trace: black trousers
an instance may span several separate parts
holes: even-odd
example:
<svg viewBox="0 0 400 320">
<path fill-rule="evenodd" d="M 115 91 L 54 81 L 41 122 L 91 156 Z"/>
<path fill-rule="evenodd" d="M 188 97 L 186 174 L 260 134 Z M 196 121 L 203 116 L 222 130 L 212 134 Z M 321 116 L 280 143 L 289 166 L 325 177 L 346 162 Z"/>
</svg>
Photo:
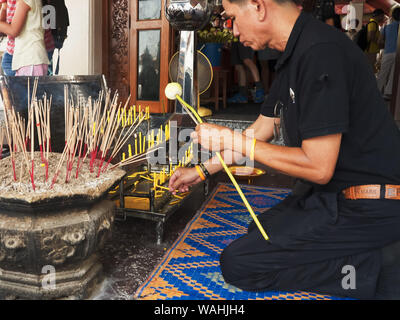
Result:
<svg viewBox="0 0 400 320">
<path fill-rule="evenodd" d="M 246 291 L 288 290 L 286 291 L 303 290 L 325 294 L 363 299 L 375 299 L 383 263 L 381 249 L 400 240 L 400 200 L 345 200 L 342 194 L 314 191 L 310 188 L 300 188 L 277 206 L 259 215 L 259 219 L 271 240 L 265 241 L 254 222 L 249 226 L 247 234 L 229 245 L 221 254 L 220 261 L 222 274 L 226 282 Z M 347 281 L 350 270 L 354 270 L 355 286 Z"/>
</svg>

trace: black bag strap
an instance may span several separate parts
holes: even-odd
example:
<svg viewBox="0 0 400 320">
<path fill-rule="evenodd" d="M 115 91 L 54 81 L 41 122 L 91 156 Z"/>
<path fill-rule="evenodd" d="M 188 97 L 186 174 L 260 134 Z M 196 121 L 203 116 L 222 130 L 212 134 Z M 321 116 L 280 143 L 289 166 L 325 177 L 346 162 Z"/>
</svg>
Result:
<svg viewBox="0 0 400 320">
<path fill-rule="evenodd" d="M 62 50 L 58 49 L 57 48 L 58 52 L 58 55 L 56 67 L 54 73 L 56 75 L 60 74 L 59 73 L 60 63 L 60 51 Z"/>
</svg>

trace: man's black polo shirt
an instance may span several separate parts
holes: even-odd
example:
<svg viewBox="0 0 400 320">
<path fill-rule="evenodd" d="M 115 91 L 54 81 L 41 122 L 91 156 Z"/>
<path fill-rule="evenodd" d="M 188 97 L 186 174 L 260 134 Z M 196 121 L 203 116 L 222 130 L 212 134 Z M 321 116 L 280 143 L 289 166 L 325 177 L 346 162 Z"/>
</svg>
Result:
<svg viewBox="0 0 400 320">
<path fill-rule="evenodd" d="M 364 53 L 345 35 L 336 29 L 317 20 L 307 13 L 301 13 L 293 29 L 284 52 L 276 66 L 278 75 L 271 88 L 271 92 L 262 107 L 261 113 L 265 116 L 272 117 L 276 116 L 281 106 L 284 121 L 286 146 L 300 147 L 303 140 L 319 136 L 342 133 L 343 137 L 336 169 L 331 182 L 321 188 L 325 191 L 339 191 L 351 185 L 376 184 L 400 184 L 400 133 L 377 88 L 376 79 Z"/>
</svg>

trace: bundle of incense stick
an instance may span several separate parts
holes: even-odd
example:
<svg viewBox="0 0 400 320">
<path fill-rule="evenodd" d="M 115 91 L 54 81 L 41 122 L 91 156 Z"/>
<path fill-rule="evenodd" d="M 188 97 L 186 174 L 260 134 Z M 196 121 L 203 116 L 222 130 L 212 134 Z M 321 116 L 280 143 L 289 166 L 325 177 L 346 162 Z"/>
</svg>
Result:
<svg viewBox="0 0 400 320">
<path fill-rule="evenodd" d="M 91 173 L 95 172 L 95 168 L 97 165 L 97 178 L 103 173 L 110 169 L 127 165 L 124 161 L 110 167 L 109 166 L 136 131 L 142 122 L 150 118 L 149 108 L 145 108 L 146 112 L 140 108 L 136 116 L 136 108 L 131 107 L 128 116 L 126 112 L 130 98 L 128 98 L 124 106 L 118 103 L 118 95 L 116 92 L 112 98 L 110 89 L 107 93 L 100 92 L 98 100 L 94 101 L 90 98 L 85 104 L 81 99 L 75 107 L 73 99 L 68 98 L 68 88 L 65 86 L 65 107 L 66 145 L 76 123 L 76 138 L 72 139 L 66 151 L 69 155 L 67 158 L 67 171 L 71 170 L 76 155 L 78 154 L 78 162 L 76 176 L 79 177 L 79 172 L 86 157 L 90 158 L 89 168 Z M 131 159 L 130 164 L 135 160 L 140 161 L 144 159 Z M 143 158 L 148 155 L 143 153 Z M 67 175 L 67 182 L 69 178 Z"/>
<path fill-rule="evenodd" d="M 37 133 L 41 158 L 41 160 L 45 167 L 46 171 L 46 176 L 45 180 L 48 181 L 49 157 L 49 153 L 51 149 L 51 142 L 50 113 L 52 98 L 48 99 L 46 95 L 45 95 L 42 100 L 37 100 L 36 98 L 31 101 L 31 105 L 29 114 L 31 115 L 28 122 L 31 121 L 31 123 L 35 122 Z M 33 147 L 34 143 L 31 144 L 32 161 L 33 161 Z M 32 169 L 34 165 L 32 162 L 32 167 Z"/>
<path fill-rule="evenodd" d="M 121 163 L 108 167 L 142 122 L 149 119 L 149 111 L 144 112 L 140 111 L 137 117 L 130 117 L 131 121 L 126 120 L 122 123 L 121 110 L 126 110 L 129 102 L 129 97 L 123 107 L 119 102 L 117 92 L 111 98 L 111 90 L 106 93 L 100 92 L 99 97 L 96 101 L 90 97 L 86 100 L 79 98 L 75 100 L 70 96 L 66 85 L 64 91 L 65 96 L 64 100 L 65 104 L 64 112 L 65 120 L 65 147 L 53 172 L 49 172 L 49 154 L 51 150 L 51 133 L 50 116 L 52 100 L 45 95 L 41 101 L 36 98 L 38 83 L 36 78 L 31 92 L 28 78 L 28 113 L 27 122 L 13 109 L 7 109 L 5 113 L 5 130 L 0 129 L 0 139 L 1 145 L 4 137 L 10 147 L 10 156 L 12 164 L 14 180 L 17 181 L 17 175 L 15 169 L 16 154 L 21 152 L 24 165 L 27 170 L 23 170 L 21 165 L 21 173 L 29 171 L 33 190 L 35 190 L 35 141 L 39 146 L 42 166 L 46 168 L 46 183 L 51 173 L 52 177 L 50 185 L 50 190 L 57 181 L 63 165 L 66 164 L 66 172 L 65 183 L 69 182 L 72 176 L 72 171 L 76 163 L 76 169 L 75 178 L 78 179 L 86 158 L 90 159 L 89 167 L 90 172 L 94 172 L 97 165 L 97 177 L 108 170 L 122 166 Z M 142 153 L 142 158 L 148 155 Z"/>
<path fill-rule="evenodd" d="M 14 109 L 9 110 L 5 110 L 6 135 L 9 146 L 12 164 L 14 180 L 17 181 L 17 178 L 15 168 L 15 156 L 16 152 L 22 153 L 22 158 L 29 172 L 31 179 L 32 187 L 34 191 L 36 188 L 34 181 L 34 172 L 33 155 L 33 151 L 31 157 L 31 162 L 29 159 L 28 151 L 26 146 L 25 139 L 25 126 L 24 121 L 19 114 L 15 113 Z M 34 127 L 28 123 L 28 127 L 30 126 L 32 132 Z"/>
<path fill-rule="evenodd" d="M 5 129 L 3 125 L 0 125 L 0 160 L 2 159 L 3 155 L 3 150 L 5 134 Z"/>
</svg>

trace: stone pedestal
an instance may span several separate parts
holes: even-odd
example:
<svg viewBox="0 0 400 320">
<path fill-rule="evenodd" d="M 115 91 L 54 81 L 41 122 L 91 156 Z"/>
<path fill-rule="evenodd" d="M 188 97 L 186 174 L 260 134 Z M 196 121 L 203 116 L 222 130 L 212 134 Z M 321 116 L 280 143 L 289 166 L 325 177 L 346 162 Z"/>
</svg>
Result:
<svg viewBox="0 0 400 320">
<path fill-rule="evenodd" d="M 73 299 L 83 299 L 87 297 L 100 274 L 102 267 L 96 255 L 97 250 L 101 248 L 110 234 L 114 219 L 115 210 L 113 202 L 105 200 L 99 200 L 99 202 L 85 208 L 66 208 L 60 211 L 23 213 L 9 211 L 5 212 L 0 211 L 0 299 L 60 299 L 64 298 Z"/>
</svg>

